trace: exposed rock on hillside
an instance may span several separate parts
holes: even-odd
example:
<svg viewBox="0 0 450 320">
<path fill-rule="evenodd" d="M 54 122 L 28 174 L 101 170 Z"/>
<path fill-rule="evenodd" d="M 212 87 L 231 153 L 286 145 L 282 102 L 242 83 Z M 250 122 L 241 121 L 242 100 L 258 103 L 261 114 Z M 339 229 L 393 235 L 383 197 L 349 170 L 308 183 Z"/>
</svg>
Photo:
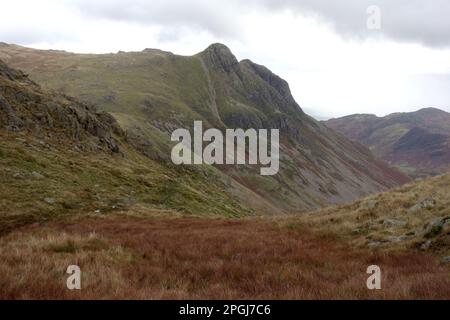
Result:
<svg viewBox="0 0 450 320">
<path fill-rule="evenodd" d="M 9 131 L 18 132 L 23 130 L 31 132 L 40 136 L 55 139 L 62 141 L 66 140 L 78 148 L 103 148 L 115 153 L 119 152 L 119 147 L 113 135 L 123 133 L 114 118 L 105 112 L 97 113 L 93 107 L 79 102 L 70 97 L 54 94 L 44 93 L 39 86 L 28 78 L 23 72 L 11 69 L 5 63 L 0 60 L 0 125 Z"/>
<path fill-rule="evenodd" d="M 327 208 L 323 210 L 309 213 L 299 218 L 312 228 L 321 230 L 328 233 L 334 233 L 351 240 L 357 245 L 365 247 L 376 247 L 380 249 L 413 249 L 436 254 L 445 257 L 450 254 L 450 192 L 450 174 L 419 180 L 387 192 L 359 200 L 351 204 Z"/>
</svg>

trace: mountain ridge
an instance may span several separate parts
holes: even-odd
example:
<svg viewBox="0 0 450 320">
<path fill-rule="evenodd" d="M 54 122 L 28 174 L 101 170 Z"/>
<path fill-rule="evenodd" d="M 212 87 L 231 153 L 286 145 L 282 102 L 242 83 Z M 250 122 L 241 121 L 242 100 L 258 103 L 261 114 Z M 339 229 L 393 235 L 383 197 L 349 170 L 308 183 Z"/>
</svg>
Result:
<svg viewBox="0 0 450 320">
<path fill-rule="evenodd" d="M 214 127 L 223 130 L 227 128 L 280 129 L 281 172 L 275 177 L 261 177 L 251 166 L 237 167 L 216 167 L 245 188 L 251 190 L 283 211 L 304 210 L 350 201 L 362 196 L 381 191 L 408 181 L 406 177 L 379 161 L 365 148 L 342 137 L 305 114 L 291 95 L 288 83 L 267 68 L 245 59 L 239 62 L 226 45 L 214 44 L 194 56 L 182 56 L 148 49 L 140 52 L 94 55 L 96 54 L 81 55 L 25 48 L 18 46 L 4 46 L 0 48 L 0 56 L 13 66 L 24 70 L 47 89 L 60 91 L 95 105 L 114 116 L 126 133 L 133 145 L 148 156 L 159 161 L 169 161 L 171 143 L 168 135 L 177 128 L 191 128 L 195 120 L 202 120 L 205 129 Z"/>
<path fill-rule="evenodd" d="M 368 147 L 379 157 L 398 167 L 413 178 L 425 177 L 447 172 L 450 168 L 450 113 L 436 108 L 425 108 L 412 112 L 395 113 L 382 117 L 378 117 L 374 115 L 363 115 L 357 114 L 322 122 L 347 137 L 363 144 Z"/>
<path fill-rule="evenodd" d="M 83 217 L 91 215 L 99 217 L 105 214 L 116 214 L 129 209 L 138 212 L 165 212 L 172 215 L 190 215 L 231 217 L 273 214 L 279 213 L 275 207 L 252 191 L 247 189 L 212 167 L 182 167 L 153 159 L 133 146 L 133 138 L 120 127 L 114 117 L 103 111 L 97 111 L 94 106 L 60 93 L 46 91 L 22 72 L 11 68 L 0 60 L 0 181 L 2 197 L 0 201 L 0 236 L 25 225 L 40 223 L 65 217 Z"/>
</svg>

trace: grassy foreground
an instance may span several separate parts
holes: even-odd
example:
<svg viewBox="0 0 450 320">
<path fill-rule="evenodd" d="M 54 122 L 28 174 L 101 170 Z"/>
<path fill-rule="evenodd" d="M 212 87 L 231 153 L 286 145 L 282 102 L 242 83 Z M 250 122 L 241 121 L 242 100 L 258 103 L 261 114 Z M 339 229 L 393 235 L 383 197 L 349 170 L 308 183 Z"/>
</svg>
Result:
<svg viewBox="0 0 450 320">
<path fill-rule="evenodd" d="M 450 273 L 448 267 L 440 264 L 434 257 L 418 252 L 385 252 L 377 250 L 358 249 L 332 235 L 320 236 L 301 227 L 292 228 L 290 223 L 268 218 L 252 218 L 238 219 L 181 217 L 137 207 L 107 216 L 76 217 L 65 220 L 27 226 L 0 238 L 0 299 L 217 299 L 450 299 Z M 75 264 L 81 267 L 82 273 L 82 290 L 71 291 L 66 288 L 67 266 Z M 382 290 L 371 291 L 366 288 L 367 266 L 378 264 L 382 270 Z"/>
</svg>

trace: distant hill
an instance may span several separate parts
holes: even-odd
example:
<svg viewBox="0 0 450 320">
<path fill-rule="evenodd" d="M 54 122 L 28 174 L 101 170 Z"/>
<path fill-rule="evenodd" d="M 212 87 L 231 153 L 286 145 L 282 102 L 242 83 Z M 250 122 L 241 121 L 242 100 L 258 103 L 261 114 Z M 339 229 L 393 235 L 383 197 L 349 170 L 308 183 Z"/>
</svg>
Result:
<svg viewBox="0 0 450 320">
<path fill-rule="evenodd" d="M 351 139 L 359 142 L 370 148 L 375 155 L 389 162 L 413 178 L 418 178 L 440 174 L 450 170 L 450 114 L 435 108 L 426 108 L 415 112 L 407 113 L 396 113 L 383 117 L 366 114 L 358 114 L 330 120 L 323 122 L 329 127 L 341 133 Z"/>
</svg>

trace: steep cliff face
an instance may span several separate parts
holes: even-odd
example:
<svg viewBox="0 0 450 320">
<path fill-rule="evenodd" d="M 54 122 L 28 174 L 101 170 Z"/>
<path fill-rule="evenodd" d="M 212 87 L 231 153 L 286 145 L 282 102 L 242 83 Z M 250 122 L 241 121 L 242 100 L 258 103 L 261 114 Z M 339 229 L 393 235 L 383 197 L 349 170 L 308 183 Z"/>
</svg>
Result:
<svg viewBox="0 0 450 320">
<path fill-rule="evenodd" d="M 207 67 L 207 72 L 214 88 L 220 119 L 227 127 L 258 128 L 278 128 L 282 137 L 283 158 L 280 175 L 282 183 L 295 192 L 308 194 L 309 200 L 339 202 L 367 193 L 374 192 L 407 181 L 405 177 L 375 159 L 367 149 L 336 134 L 305 114 L 292 96 L 287 82 L 263 66 L 256 64 L 249 60 L 244 60 L 238 63 L 229 49 L 222 45 L 216 43 L 197 55 Z M 223 57 L 216 57 L 219 53 Z"/>
<path fill-rule="evenodd" d="M 261 177 L 259 171 L 249 166 L 217 167 L 239 185 L 265 199 L 275 207 L 285 211 L 300 211 L 348 201 L 398 185 L 409 179 L 374 158 L 368 149 L 341 136 L 305 114 L 291 95 L 288 83 L 264 67 L 247 60 L 239 61 L 226 46 L 215 43 L 199 54 L 188 57 L 157 50 L 148 49 L 138 52 L 98 55 L 81 55 L 62 52 L 36 50 L 10 45 L 0 46 L 0 55 L 14 66 L 29 72 L 31 77 L 48 88 L 60 90 L 68 94 L 80 97 L 84 101 L 98 105 L 101 110 L 110 112 L 119 122 L 135 145 L 149 156 L 162 161 L 169 161 L 171 144 L 169 140 L 170 133 L 177 128 L 192 128 L 194 120 L 202 120 L 205 128 L 275 128 L 280 130 L 281 155 L 280 172 L 275 176 Z"/>
<path fill-rule="evenodd" d="M 402 170 L 413 178 L 420 178 L 444 173 L 450 171 L 450 114 L 435 108 L 426 108 L 415 112 L 407 113 L 395 113 L 382 118 L 374 115 L 353 115 L 327 121 L 326 125 L 345 135 L 349 138 L 360 142 L 370 148 L 376 155 Z"/>
</svg>

